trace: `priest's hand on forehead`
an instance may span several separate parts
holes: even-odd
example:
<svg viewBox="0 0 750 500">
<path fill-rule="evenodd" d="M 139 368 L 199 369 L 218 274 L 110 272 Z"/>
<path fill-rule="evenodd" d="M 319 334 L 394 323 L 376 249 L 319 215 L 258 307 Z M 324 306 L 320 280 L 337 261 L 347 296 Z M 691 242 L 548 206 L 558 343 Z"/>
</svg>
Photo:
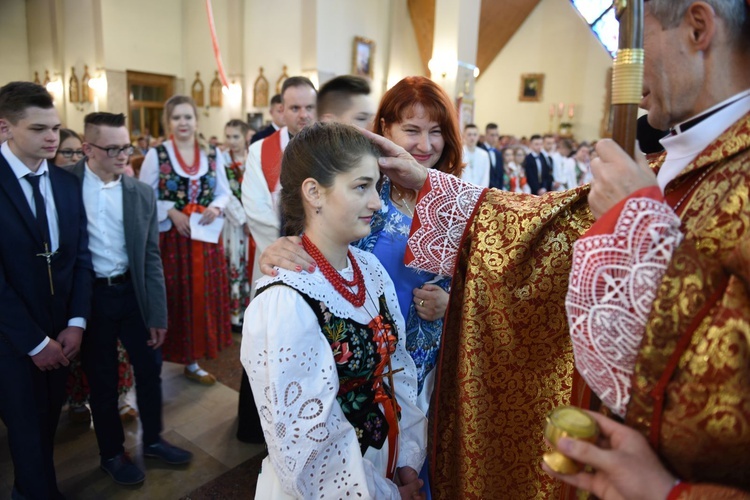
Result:
<svg viewBox="0 0 750 500">
<path fill-rule="evenodd" d="M 386 175 L 394 182 L 400 186 L 409 189 L 420 190 L 424 184 L 427 178 L 427 169 L 416 161 L 413 157 L 402 148 L 388 139 L 361 128 L 359 129 L 371 142 L 379 148 L 381 152 L 381 156 L 378 161 L 381 172 Z"/>
<path fill-rule="evenodd" d="M 634 161 L 617 143 L 610 139 L 604 139 L 597 142 L 596 149 L 598 157 L 591 161 L 591 171 L 593 178 L 588 199 L 592 214 L 598 219 L 621 201 L 640 189 L 658 185 L 656 177 L 649 167 L 644 156 L 638 148 L 635 155 L 638 161 Z"/>
</svg>

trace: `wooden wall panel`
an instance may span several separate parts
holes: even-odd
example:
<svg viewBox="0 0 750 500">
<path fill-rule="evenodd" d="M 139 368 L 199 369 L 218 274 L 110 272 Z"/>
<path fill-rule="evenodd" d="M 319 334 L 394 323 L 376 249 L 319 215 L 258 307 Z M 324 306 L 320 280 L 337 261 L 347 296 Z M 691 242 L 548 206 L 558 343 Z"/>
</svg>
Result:
<svg viewBox="0 0 750 500">
<path fill-rule="evenodd" d="M 480 76 L 496 57 L 538 4 L 541 0 L 482 0 L 481 6 L 479 27 L 477 57 L 476 64 L 480 70 Z"/>
<path fill-rule="evenodd" d="M 420 55 L 424 68 L 425 74 L 429 75 L 428 63 L 432 56 L 434 32 L 435 28 L 435 6 L 436 0 L 408 0 L 408 7 L 411 20 L 414 30 Z"/>
</svg>

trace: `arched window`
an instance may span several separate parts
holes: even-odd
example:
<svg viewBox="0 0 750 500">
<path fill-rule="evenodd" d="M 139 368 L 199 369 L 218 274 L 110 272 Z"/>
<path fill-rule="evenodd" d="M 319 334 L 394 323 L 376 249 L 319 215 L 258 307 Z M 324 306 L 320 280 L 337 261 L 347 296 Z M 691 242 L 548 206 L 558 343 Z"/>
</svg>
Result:
<svg viewBox="0 0 750 500">
<path fill-rule="evenodd" d="M 618 48 L 619 28 L 619 23 L 616 18 L 612 0 L 571 0 L 574 6 L 580 13 L 589 25 L 606 49 L 614 56 Z"/>
</svg>

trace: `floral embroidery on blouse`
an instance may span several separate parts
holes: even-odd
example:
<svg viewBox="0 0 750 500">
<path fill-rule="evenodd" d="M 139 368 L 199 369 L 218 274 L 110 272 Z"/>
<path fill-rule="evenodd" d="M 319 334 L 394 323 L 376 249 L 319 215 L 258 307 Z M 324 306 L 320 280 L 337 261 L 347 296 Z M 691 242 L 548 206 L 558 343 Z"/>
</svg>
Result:
<svg viewBox="0 0 750 500">
<path fill-rule="evenodd" d="M 159 145 L 157 149 L 159 168 L 158 197 L 159 201 L 171 201 L 175 203 L 175 208 L 182 211 L 187 204 L 194 203 L 208 207 L 214 198 L 214 191 L 217 182 L 216 175 L 216 160 L 215 155 L 208 155 L 208 171 L 199 180 L 194 180 L 178 175 L 174 170 L 168 153 L 164 145 Z"/>
<path fill-rule="evenodd" d="M 397 340 L 397 335 L 395 323 L 389 312 L 384 294 L 379 299 L 380 315 L 367 326 L 349 319 L 335 316 L 324 303 L 298 292 L 310 306 L 317 316 L 323 335 L 329 343 L 333 354 L 339 379 L 339 388 L 337 400 L 347 420 L 354 427 L 363 456 L 370 446 L 380 450 L 388 437 L 389 425 L 377 399 L 378 386 L 382 384 L 389 398 L 392 393 L 387 383 L 383 383 L 383 376 L 378 375 L 388 371 L 387 358 L 394 350 Z M 375 327 L 376 323 L 387 331 L 387 348 L 378 340 Z M 258 295 L 269 288 L 273 284 L 258 290 Z M 386 356 L 385 347 L 390 351 Z M 382 323 L 377 322 L 381 318 Z"/>
</svg>

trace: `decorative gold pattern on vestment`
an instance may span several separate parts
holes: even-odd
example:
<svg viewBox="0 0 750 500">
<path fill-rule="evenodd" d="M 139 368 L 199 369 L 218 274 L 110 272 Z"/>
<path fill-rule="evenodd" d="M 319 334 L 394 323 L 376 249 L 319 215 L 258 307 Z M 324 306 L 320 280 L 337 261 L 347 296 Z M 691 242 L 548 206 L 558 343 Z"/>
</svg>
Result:
<svg viewBox="0 0 750 500">
<path fill-rule="evenodd" d="M 685 240 L 675 253 L 671 264 L 662 282 L 651 314 L 634 374 L 632 396 L 625 421 L 648 436 L 658 430 L 658 450 L 663 460 L 677 476 L 687 481 L 716 483 L 750 490 L 750 363 L 750 292 L 747 285 L 747 255 L 750 238 L 750 114 L 731 127 L 694 160 L 684 173 L 666 187 L 667 194 L 690 182 L 706 168 L 712 168 L 685 202 L 681 215 Z M 666 386 L 663 413 L 655 414 L 658 394 L 653 390 L 665 371 L 682 335 L 686 335 L 687 346 Z M 658 429 L 652 429 L 653 421 L 661 421 Z M 708 312 L 701 318 L 701 309 Z"/>
<path fill-rule="evenodd" d="M 467 229 L 453 281 L 453 292 L 443 338 L 437 396 L 431 406 L 436 417 L 431 425 L 430 438 L 436 457 L 431 464 L 433 497 L 441 499 L 476 498 L 552 498 L 560 494 L 563 485 L 541 471 L 540 462 L 545 448 L 542 432 L 546 415 L 556 406 L 570 404 L 574 369 L 572 349 L 564 307 L 573 242 L 593 223 L 586 201 L 588 187 L 558 192 L 539 197 L 489 189 Z"/>
</svg>

